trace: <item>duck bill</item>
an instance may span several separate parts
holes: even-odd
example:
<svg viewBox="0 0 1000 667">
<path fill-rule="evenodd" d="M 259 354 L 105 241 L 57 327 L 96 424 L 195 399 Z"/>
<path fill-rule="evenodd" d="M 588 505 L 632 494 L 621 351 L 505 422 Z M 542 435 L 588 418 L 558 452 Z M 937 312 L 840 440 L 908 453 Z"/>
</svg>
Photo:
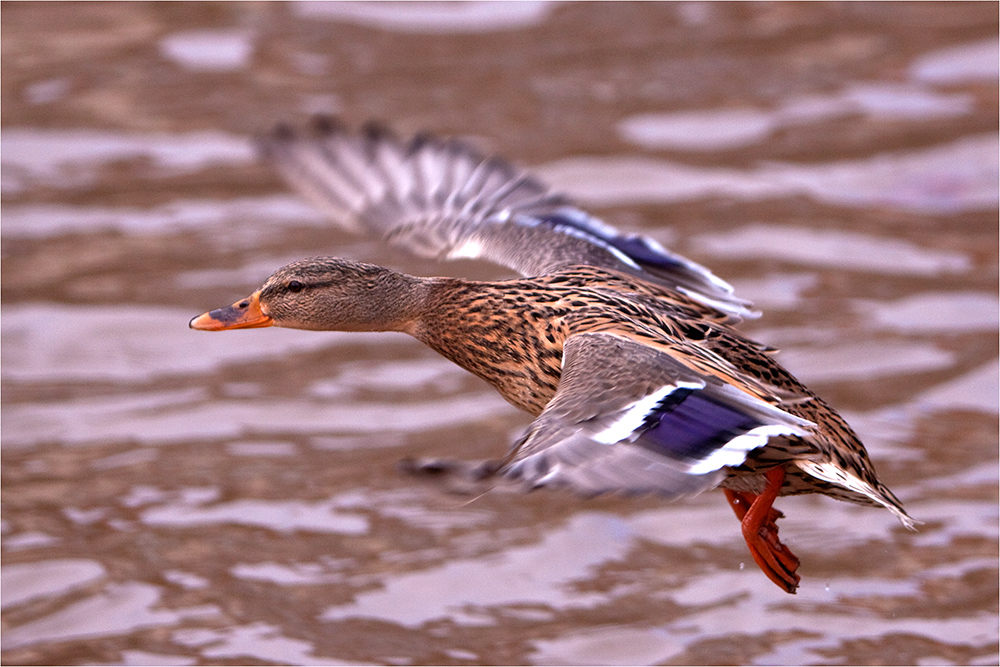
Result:
<svg viewBox="0 0 1000 667">
<path fill-rule="evenodd" d="M 259 299 L 260 293 L 259 290 L 245 299 L 226 307 L 210 311 L 192 319 L 189 324 L 190 328 L 199 330 L 214 331 L 248 328 L 255 328 L 273 326 L 273 319 L 263 312 Z"/>
</svg>

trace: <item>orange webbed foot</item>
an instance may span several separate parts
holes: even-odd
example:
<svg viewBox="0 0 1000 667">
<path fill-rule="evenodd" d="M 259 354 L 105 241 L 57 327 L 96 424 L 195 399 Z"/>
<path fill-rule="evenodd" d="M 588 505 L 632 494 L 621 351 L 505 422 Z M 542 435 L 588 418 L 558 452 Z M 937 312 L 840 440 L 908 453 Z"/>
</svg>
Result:
<svg viewBox="0 0 1000 667">
<path fill-rule="evenodd" d="M 726 497 L 741 523 L 742 532 L 752 556 L 757 564 L 769 579 L 787 592 L 794 594 L 801 578 L 796 573 L 800 560 L 778 539 L 778 528 L 775 522 L 784 515 L 771 506 L 777 497 L 785 478 L 784 468 L 779 466 L 766 473 L 767 483 L 764 492 L 759 495 L 725 489 Z"/>
</svg>

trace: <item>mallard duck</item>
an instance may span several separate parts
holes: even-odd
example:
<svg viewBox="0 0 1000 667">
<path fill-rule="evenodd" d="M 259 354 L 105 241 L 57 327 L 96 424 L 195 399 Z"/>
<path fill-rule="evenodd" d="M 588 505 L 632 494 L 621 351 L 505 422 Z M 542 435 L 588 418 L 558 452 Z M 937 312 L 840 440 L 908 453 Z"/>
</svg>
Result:
<svg viewBox="0 0 1000 667">
<path fill-rule="evenodd" d="M 721 486 L 738 519 L 753 559 L 773 582 L 791 594 L 799 585 L 798 559 L 778 538 L 776 497 L 814 492 L 852 502 L 886 507 L 909 529 L 915 525 L 893 493 L 879 481 L 864 446 L 840 415 L 775 361 L 774 350 L 741 336 L 733 324 L 756 313 L 728 285 L 703 266 L 671 252 L 645 236 L 620 234 L 506 160 L 483 156 L 465 143 L 420 135 L 407 141 L 374 124 L 352 133 L 336 120 L 318 119 L 301 131 L 282 125 L 259 140 L 260 153 L 297 189 L 345 229 L 378 237 L 421 256 L 441 259 L 482 258 L 515 270 L 523 277 L 494 281 L 415 277 L 379 266 L 335 257 L 306 258 L 279 269 L 247 298 L 192 319 L 191 328 L 210 331 L 270 326 L 329 331 L 404 331 L 494 386 L 506 400 L 536 417 L 525 433 L 496 465 L 474 468 L 487 482 L 520 484 L 523 488 L 560 487 L 584 493 L 654 493 L 672 500 Z M 452 473 L 474 470 L 456 463 L 447 468 Z"/>
</svg>

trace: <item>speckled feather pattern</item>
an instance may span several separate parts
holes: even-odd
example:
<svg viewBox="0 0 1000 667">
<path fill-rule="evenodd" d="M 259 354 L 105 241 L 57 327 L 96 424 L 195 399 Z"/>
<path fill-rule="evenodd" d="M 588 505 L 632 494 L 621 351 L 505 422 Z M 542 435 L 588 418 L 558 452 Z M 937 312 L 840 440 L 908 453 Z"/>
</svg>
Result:
<svg viewBox="0 0 1000 667">
<path fill-rule="evenodd" d="M 810 438 L 777 438 L 752 454 L 743 465 L 731 469 L 722 486 L 759 493 L 765 483 L 760 471 L 797 458 L 830 460 L 859 478 L 883 495 L 888 503 L 899 506 L 898 500 L 875 477 L 867 453 L 854 432 L 834 410 L 786 371 L 772 358 L 773 350 L 747 339 L 725 322 L 728 317 L 678 293 L 596 267 L 578 266 L 540 277 L 489 283 L 454 280 L 442 283 L 429 304 L 435 315 L 423 322 L 418 337 L 436 351 L 492 384 L 509 402 L 537 416 L 551 400 L 559 385 L 564 343 L 569 336 L 585 332 L 609 332 L 667 350 L 701 372 L 714 372 L 742 389 L 780 405 L 783 410 L 818 425 Z M 824 481 L 791 467 L 780 494 L 820 493 L 863 504 L 876 504 L 867 496 Z"/>
</svg>

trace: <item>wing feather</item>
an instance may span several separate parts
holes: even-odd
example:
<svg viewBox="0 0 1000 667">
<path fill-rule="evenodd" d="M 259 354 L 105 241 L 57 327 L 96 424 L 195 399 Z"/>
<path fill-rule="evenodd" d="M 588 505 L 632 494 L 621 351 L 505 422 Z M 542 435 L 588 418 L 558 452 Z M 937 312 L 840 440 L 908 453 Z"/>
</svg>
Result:
<svg viewBox="0 0 1000 667">
<path fill-rule="evenodd" d="M 653 492 L 668 497 L 692 495 L 716 486 L 727 476 L 726 468 L 741 465 L 752 451 L 781 438 L 807 439 L 816 425 L 784 411 L 777 396 L 771 402 L 745 391 L 713 375 L 702 375 L 662 351 L 611 333 L 584 333 L 569 338 L 564 349 L 564 370 L 557 393 L 510 455 L 502 473 L 531 486 L 565 486 L 584 493 L 622 492 L 643 493 Z"/>
<path fill-rule="evenodd" d="M 282 126 L 258 140 L 261 153 L 294 188 L 318 205 L 337 224 L 350 231 L 382 238 L 417 255 L 442 259 L 480 258 L 503 265 L 527 276 L 541 275 L 558 269 L 581 264 L 628 273 L 684 293 L 718 311 L 741 317 L 755 316 L 748 302 L 734 296 L 732 288 L 705 268 L 666 249 L 645 236 L 623 234 L 575 206 L 532 175 L 499 158 L 485 157 L 463 142 L 420 135 L 406 142 L 380 126 L 366 125 L 361 132 L 351 132 L 337 121 L 318 119 L 305 131 Z"/>
</svg>

